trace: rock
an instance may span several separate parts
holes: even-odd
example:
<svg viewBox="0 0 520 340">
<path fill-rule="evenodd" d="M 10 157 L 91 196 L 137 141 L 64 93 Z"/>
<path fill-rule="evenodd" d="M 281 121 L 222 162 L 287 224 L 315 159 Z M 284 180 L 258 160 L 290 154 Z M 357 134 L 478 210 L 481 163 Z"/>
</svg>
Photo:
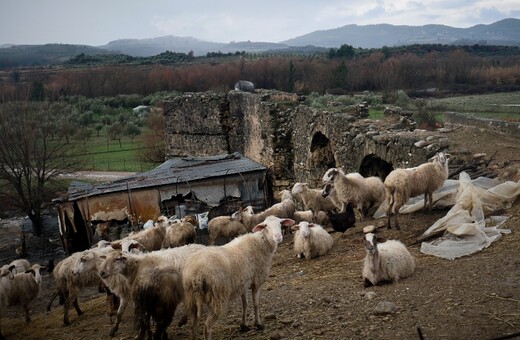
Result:
<svg viewBox="0 0 520 340">
<path fill-rule="evenodd" d="M 272 314 L 268 314 L 264 316 L 264 319 L 267 320 L 274 320 L 278 319 L 276 317 L 276 315 L 271 313 Z"/>
<path fill-rule="evenodd" d="M 388 301 L 382 301 L 377 304 L 374 308 L 374 312 L 372 313 L 375 315 L 382 315 L 395 314 L 398 310 L 397 306 L 393 303 Z"/>
<path fill-rule="evenodd" d="M 377 228 L 373 225 L 368 225 L 363 228 L 363 233 L 366 233 L 364 234 L 375 232 L 373 231 Z"/>
<path fill-rule="evenodd" d="M 373 292 L 374 291 L 370 291 L 368 292 L 363 296 L 367 299 L 372 299 L 377 296 L 377 293 Z"/>
<path fill-rule="evenodd" d="M 415 143 L 414 142 L 414 146 L 420 148 L 425 146 L 429 144 L 428 142 L 424 140 L 421 140 L 419 141 Z"/>
<path fill-rule="evenodd" d="M 282 334 L 280 332 L 276 331 L 272 333 L 271 334 L 269 337 L 271 340 L 278 340 L 282 338 Z"/>
</svg>

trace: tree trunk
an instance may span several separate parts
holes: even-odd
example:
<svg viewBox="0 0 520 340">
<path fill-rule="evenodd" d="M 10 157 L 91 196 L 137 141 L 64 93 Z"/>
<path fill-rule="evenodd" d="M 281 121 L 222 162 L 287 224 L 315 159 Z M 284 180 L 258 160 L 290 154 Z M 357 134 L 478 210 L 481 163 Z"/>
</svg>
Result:
<svg viewBox="0 0 520 340">
<path fill-rule="evenodd" d="M 29 214 L 28 216 L 32 223 L 32 228 L 34 236 L 41 236 L 42 234 L 42 230 L 41 215 L 39 211 L 33 214 Z"/>
</svg>

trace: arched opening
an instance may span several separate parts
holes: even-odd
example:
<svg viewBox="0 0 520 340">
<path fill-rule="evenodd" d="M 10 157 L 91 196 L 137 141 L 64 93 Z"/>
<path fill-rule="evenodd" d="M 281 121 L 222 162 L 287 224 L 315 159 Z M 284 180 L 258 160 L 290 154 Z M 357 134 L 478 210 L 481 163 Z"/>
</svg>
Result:
<svg viewBox="0 0 520 340">
<path fill-rule="evenodd" d="M 336 164 L 333 153 L 331 148 L 329 139 L 325 135 L 318 130 L 313 136 L 310 147 L 310 156 L 308 160 L 308 165 L 312 172 L 312 178 L 319 179 L 319 182 L 314 184 L 321 185 L 321 176 L 330 168 L 336 167 Z"/>
<path fill-rule="evenodd" d="M 359 168 L 359 172 L 362 176 L 366 177 L 373 176 L 378 176 L 384 181 L 388 174 L 394 169 L 391 163 L 387 162 L 378 156 L 373 154 L 365 156 L 361 163 Z"/>
</svg>

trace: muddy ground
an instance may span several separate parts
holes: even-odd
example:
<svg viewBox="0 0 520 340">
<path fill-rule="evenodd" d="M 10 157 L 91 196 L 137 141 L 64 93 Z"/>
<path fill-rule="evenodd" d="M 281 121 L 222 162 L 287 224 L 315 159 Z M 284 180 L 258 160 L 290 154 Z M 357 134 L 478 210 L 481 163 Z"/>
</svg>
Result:
<svg viewBox="0 0 520 340">
<path fill-rule="evenodd" d="M 520 199 L 504 214 L 510 217 L 504 226 L 512 231 L 482 251 L 470 256 L 451 261 L 419 253 L 420 245 L 415 239 L 437 220 L 445 215 L 447 210 L 438 210 L 426 215 L 420 212 L 400 217 L 401 231 L 378 229 L 384 238 L 401 240 L 408 246 L 417 263 L 417 270 L 412 276 L 394 284 L 364 288 L 361 276 L 362 261 L 365 254 L 361 240 L 363 226 L 382 223 L 369 219 L 343 234 L 333 233 L 335 243 L 329 254 L 312 260 L 297 259 L 293 252 L 292 235 L 285 238 L 274 257 L 271 274 L 261 291 L 260 301 L 264 330 L 253 330 L 243 333 L 239 332 L 240 312 L 239 299 L 231 303 L 227 315 L 218 320 L 214 332 L 216 339 L 418 339 L 418 328 L 426 339 L 493 339 L 520 331 Z M 52 291 L 52 278 L 48 273 L 44 278 L 44 288 L 40 297 L 32 305 L 32 325 L 25 325 L 20 307 L 13 307 L 1 321 L 2 331 L 7 339 L 106 339 L 110 328 L 109 319 L 105 314 L 104 297 L 94 289 L 85 290 L 81 296 L 80 304 L 85 314 L 79 317 L 71 311 L 71 326 L 62 326 L 62 307 L 55 307 L 48 313 L 44 311 Z M 449 137 L 471 152 L 496 152 L 497 161 L 504 162 L 520 158 L 518 138 L 485 133 L 479 130 L 471 130 L 458 137 Z M 133 337 L 132 309 L 128 308 L 116 339 L 129 339 Z M 189 333 L 187 326 L 177 328 L 178 312 L 169 331 L 170 338 L 186 339 Z M 393 308 L 380 310 L 381 303 L 389 303 Z M 249 323 L 252 323 L 252 305 L 249 309 Z M 199 328 L 199 338 L 202 338 L 202 324 Z M 514 170 L 507 176 L 517 176 Z"/>
</svg>

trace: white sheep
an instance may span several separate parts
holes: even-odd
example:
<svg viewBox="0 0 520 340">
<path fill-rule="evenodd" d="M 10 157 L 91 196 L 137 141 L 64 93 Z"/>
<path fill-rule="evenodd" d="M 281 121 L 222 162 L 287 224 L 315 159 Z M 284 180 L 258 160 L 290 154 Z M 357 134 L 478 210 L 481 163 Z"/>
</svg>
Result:
<svg viewBox="0 0 520 340">
<path fill-rule="evenodd" d="M 112 293 L 116 294 L 120 301 L 119 307 L 117 311 L 115 323 L 108 334 L 113 337 L 117 331 L 128 303 L 132 300 L 131 289 L 127 279 L 120 275 L 110 274 L 106 267 L 109 264 L 102 258 L 107 256 L 99 255 L 100 260 L 94 259 L 84 263 L 84 267 L 79 271 L 91 271 L 95 266 L 97 274 L 99 273 L 105 283 Z M 187 259 L 205 246 L 198 244 L 191 244 L 185 246 L 154 251 L 148 253 L 130 254 L 142 258 L 153 258 L 167 263 L 175 268 L 180 274 Z"/>
<path fill-rule="evenodd" d="M 55 281 L 55 291 L 50 300 L 47 306 L 47 311 L 50 311 L 53 301 L 58 295 L 60 303 L 64 305 L 64 313 L 63 322 L 66 326 L 70 324 L 69 317 L 68 317 L 70 306 L 73 305 L 78 315 L 79 316 L 83 314 L 78 304 L 78 295 L 81 290 L 86 287 L 98 286 L 100 279 L 96 272 L 85 272 L 73 274 L 73 270 L 76 263 L 83 254 L 82 251 L 71 255 L 59 262 L 55 267 L 52 273 Z"/>
<path fill-rule="evenodd" d="M 336 208 L 333 202 L 330 197 L 323 197 L 321 189 L 310 189 L 307 183 L 296 182 L 294 185 L 291 192 L 292 192 L 293 196 L 298 196 L 300 197 L 305 209 L 311 210 L 313 212 L 314 218 L 313 222 L 318 222 L 317 220 L 319 211 L 323 211 L 326 212 L 334 210 Z"/>
<path fill-rule="evenodd" d="M 333 247 L 334 240 L 330 234 L 321 227 L 323 226 L 316 224 L 303 221 L 296 225 L 291 228 L 296 232 L 294 238 L 294 250 L 298 258 L 304 257 L 308 259 L 324 255 Z"/>
<path fill-rule="evenodd" d="M 236 218 L 228 216 L 218 216 L 211 219 L 208 223 L 208 228 L 209 238 L 208 245 L 213 245 L 219 237 L 225 239 L 228 241 L 234 238 L 242 235 L 247 233 L 248 231 L 244 225 Z"/>
<path fill-rule="evenodd" d="M 0 267 L 0 320 L 1 322 L 1 317 L 5 314 L 8 306 L 8 301 L 7 294 L 10 287 L 13 276 L 12 272 L 9 269 L 7 265 L 3 265 L 5 266 Z M 0 339 L 4 339 L 1 330 L 1 324 L 0 327 Z M 4 285 L 4 281 L 6 282 Z"/>
<path fill-rule="evenodd" d="M 364 237 L 364 243 L 367 253 L 364 260 L 364 266 L 362 272 L 365 287 L 372 285 L 378 285 L 385 282 L 396 282 L 401 279 L 408 277 L 413 274 L 416 265 L 413 257 L 407 249 L 404 244 L 396 240 L 388 240 L 382 243 L 378 243 L 376 235 L 372 233 L 367 233 Z"/>
<path fill-rule="evenodd" d="M 269 216 L 264 221 L 253 228 L 253 232 L 241 236 L 222 246 L 210 246 L 201 250 L 187 261 L 182 274 L 185 293 L 186 310 L 191 321 L 191 337 L 196 338 L 198 321 L 202 316 L 204 304 L 208 307 L 208 316 L 205 323 L 204 336 L 207 340 L 212 338 L 212 326 L 225 311 L 230 300 L 240 296 L 242 301 L 242 312 L 241 329 L 247 329 L 246 323 L 247 291 L 251 288 L 254 308 L 254 324 L 259 328 L 263 328 L 259 314 L 259 301 L 260 288 L 267 278 L 271 267 L 273 254 L 276 252 L 277 246 L 283 239 L 281 225 L 293 226 L 294 221 L 290 219 L 282 219 L 275 216 Z"/>
<path fill-rule="evenodd" d="M 190 222 L 182 222 L 174 223 L 167 227 L 164 238 L 162 244 L 162 248 L 166 248 L 177 247 L 181 246 L 195 242 L 196 234 L 195 226 Z"/>
<path fill-rule="evenodd" d="M 297 224 L 303 221 L 306 221 L 310 223 L 315 222 L 323 226 L 327 225 L 330 223 L 327 214 L 327 212 L 321 211 L 318 212 L 317 216 L 316 218 L 311 210 L 305 210 L 303 211 L 295 211 L 293 215 L 293 219 L 295 222 Z"/>
<path fill-rule="evenodd" d="M 17 260 L 13 260 L 8 266 L 9 267 L 14 266 L 14 267 L 11 271 L 14 273 L 12 274 L 23 273 L 27 271 L 27 270 L 31 269 L 31 265 L 29 261 L 25 259 L 15 259 Z"/>
<path fill-rule="evenodd" d="M 172 320 L 177 305 L 181 302 L 183 295 L 182 281 L 179 272 L 170 262 L 159 256 L 141 256 L 114 252 L 107 255 L 102 264 L 99 273 L 104 280 L 109 280 L 110 277 L 121 275 L 126 278 L 134 302 L 137 333 L 137 338 L 144 339 L 147 334 L 150 339 L 152 336 L 150 318 L 156 322 L 156 329 L 153 339 L 160 339 L 167 338 L 166 331 Z"/>
<path fill-rule="evenodd" d="M 167 224 L 168 219 L 166 218 L 166 222 L 159 222 L 158 221 L 159 225 L 148 229 L 142 230 L 136 233 L 132 233 L 122 240 L 128 239 L 138 241 L 147 251 L 160 250 L 166 233 L 166 229 L 164 224 Z M 161 217 L 157 220 L 159 221 Z"/>
<path fill-rule="evenodd" d="M 240 209 L 236 214 L 237 218 L 243 223 L 246 228 L 250 231 L 257 225 L 263 222 L 267 217 L 271 216 L 275 216 L 281 218 L 288 218 L 292 220 L 296 205 L 292 195 L 289 190 L 282 190 L 280 194 L 281 198 L 281 202 L 275 204 L 263 211 L 255 214 L 251 206 L 249 206 L 244 209 Z"/>
<path fill-rule="evenodd" d="M 325 186 L 322 193 L 324 197 L 331 195 L 333 201 L 338 208 L 340 213 L 345 212 L 347 204 L 352 204 L 357 208 L 363 218 L 363 207 L 366 206 L 369 208 L 378 206 L 384 201 L 385 195 L 385 189 L 382 180 L 378 177 L 374 176 L 365 178 L 358 173 L 350 173 L 346 175 L 341 169 L 335 168 L 330 168 L 324 175 L 322 180 Z M 331 190 L 336 193 L 331 194 Z"/>
<path fill-rule="evenodd" d="M 441 152 L 430 159 L 430 162 L 424 163 L 414 168 L 396 169 L 391 172 L 385 179 L 384 186 L 388 205 L 387 212 L 387 227 L 391 229 L 391 217 L 394 213 L 394 220 L 395 228 L 399 230 L 400 228 L 398 220 L 399 210 L 408 200 L 409 198 L 424 194 L 424 210 L 428 202 L 428 210 L 431 211 L 433 203 L 432 196 L 434 191 L 440 188 L 448 177 L 449 172 L 448 167 L 448 161 L 451 155 Z"/>
<path fill-rule="evenodd" d="M 1 282 L 6 290 L 8 306 L 14 306 L 19 305 L 23 306 L 25 313 L 25 319 L 26 323 L 30 323 L 31 321 L 29 313 L 29 302 L 38 297 L 41 290 L 42 277 L 41 276 L 40 270 L 46 268 L 38 264 L 33 264 L 30 269 L 25 272 L 15 274 L 6 280 Z M 16 265 L 12 265 L 8 268 L 13 271 Z"/>
</svg>

